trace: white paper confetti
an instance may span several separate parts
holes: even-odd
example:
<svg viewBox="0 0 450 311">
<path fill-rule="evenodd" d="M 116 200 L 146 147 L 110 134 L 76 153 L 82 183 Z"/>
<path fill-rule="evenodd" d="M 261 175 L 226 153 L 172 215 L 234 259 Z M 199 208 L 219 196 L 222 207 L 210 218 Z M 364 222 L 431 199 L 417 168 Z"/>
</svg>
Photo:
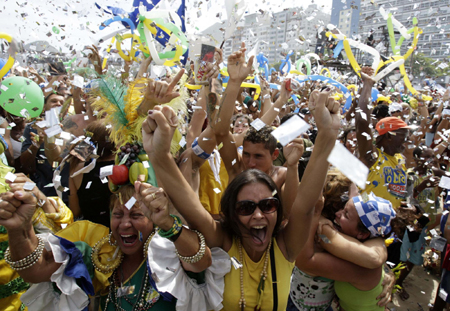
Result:
<svg viewBox="0 0 450 311">
<path fill-rule="evenodd" d="M 333 149 L 328 157 L 327 161 L 337 168 L 360 188 L 365 190 L 367 178 L 369 172 L 369 168 L 365 165 L 349 151 L 340 143 L 336 143 L 335 147 Z"/>
<path fill-rule="evenodd" d="M 129 210 L 133 207 L 137 200 L 133 197 L 135 196 L 131 197 L 128 201 L 128 202 L 125 203 L 125 207 Z"/>
<path fill-rule="evenodd" d="M 5 180 L 9 180 L 7 181 L 14 182 L 16 180 L 17 176 L 14 174 L 10 172 L 8 172 L 5 177 Z"/>
<path fill-rule="evenodd" d="M 275 130 L 271 133 L 284 147 L 290 142 L 309 129 L 310 125 L 298 116 L 295 115 L 285 122 Z"/>
<path fill-rule="evenodd" d="M 113 174 L 113 165 L 107 165 L 109 166 L 101 167 L 100 170 L 100 179 L 102 179 Z"/>
</svg>

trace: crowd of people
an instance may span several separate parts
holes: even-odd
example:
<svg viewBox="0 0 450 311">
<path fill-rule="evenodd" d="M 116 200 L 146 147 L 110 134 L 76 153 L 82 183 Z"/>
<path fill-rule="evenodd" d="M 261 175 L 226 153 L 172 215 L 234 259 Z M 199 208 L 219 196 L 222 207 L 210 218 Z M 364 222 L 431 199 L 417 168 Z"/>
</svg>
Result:
<svg viewBox="0 0 450 311">
<path fill-rule="evenodd" d="M 52 76 L 29 67 L 23 71 L 13 70 L 2 79 L 0 101 L 0 310 L 301 310 L 318 311 L 341 310 L 350 311 L 385 310 L 395 292 L 401 299 L 412 299 L 403 283 L 414 266 L 422 266 L 424 253 L 430 243 L 442 259 L 442 278 L 432 310 L 443 310 L 449 301 L 449 257 L 445 238 L 450 235 L 450 221 L 446 210 L 449 168 L 449 91 L 440 93 L 427 86 L 423 92 L 433 96 L 430 102 L 375 82 L 372 67 L 363 67 L 350 95 L 328 84 L 326 80 L 304 82 L 294 91 L 292 74 L 274 71 L 266 78 L 258 77 L 261 94 L 254 88 L 241 85 L 255 82 L 254 57 L 246 57 L 246 48 L 244 43 L 227 58 L 227 81 L 224 87 L 223 55 L 221 48 L 215 48 L 214 60 L 204 65 L 206 82 L 196 88 L 194 60 L 185 67 L 180 65 L 156 79 L 149 78 L 153 59 L 142 57 L 138 66 L 126 61 L 123 68 L 102 68 L 103 61 L 96 46 L 92 47 L 89 67 L 66 70 L 50 63 Z M 357 186 L 354 177 L 327 163 L 336 144 L 342 144 L 349 152 L 337 156 L 350 161 L 358 159 L 369 170 L 365 187 Z M 43 104 L 37 117 L 29 117 L 37 103 L 26 101 L 33 84 L 38 85 Z M 274 133 L 293 132 L 304 123 L 307 127 L 286 141 Z M 348 96 L 352 96 L 352 107 L 344 108 Z M 22 81 L 26 82 L 19 92 L 13 86 Z M 343 73 L 340 81 L 348 87 L 349 81 Z M 375 88 L 379 96 L 371 97 Z M 25 109 L 13 108 L 20 103 Z"/>
</svg>

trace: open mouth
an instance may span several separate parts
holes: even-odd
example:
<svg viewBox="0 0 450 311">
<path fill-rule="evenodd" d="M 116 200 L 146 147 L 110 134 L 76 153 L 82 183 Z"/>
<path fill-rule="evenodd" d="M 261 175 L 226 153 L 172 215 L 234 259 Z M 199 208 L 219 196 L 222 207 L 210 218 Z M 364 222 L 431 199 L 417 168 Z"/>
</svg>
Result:
<svg viewBox="0 0 450 311">
<path fill-rule="evenodd" d="M 261 245 L 265 243 L 267 232 L 267 226 L 263 225 L 261 226 L 255 226 L 251 227 L 250 231 L 252 236 L 252 238 L 255 244 Z"/>
<path fill-rule="evenodd" d="M 120 235 L 121 238 L 124 245 L 127 246 L 131 246 L 135 244 L 138 239 L 138 236 L 134 234 L 132 235 Z"/>
</svg>

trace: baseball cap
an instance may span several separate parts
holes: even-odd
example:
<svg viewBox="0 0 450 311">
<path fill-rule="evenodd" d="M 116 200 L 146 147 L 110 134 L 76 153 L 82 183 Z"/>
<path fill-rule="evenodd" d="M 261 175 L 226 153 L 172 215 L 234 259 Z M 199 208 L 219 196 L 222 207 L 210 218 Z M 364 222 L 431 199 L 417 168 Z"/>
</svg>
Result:
<svg viewBox="0 0 450 311">
<path fill-rule="evenodd" d="M 383 135 L 387 133 L 388 132 L 397 130 L 403 128 L 410 128 L 407 123 L 406 123 L 402 120 L 400 118 L 394 117 L 388 117 L 381 119 L 376 125 L 376 130 L 378 131 L 379 135 Z"/>
</svg>

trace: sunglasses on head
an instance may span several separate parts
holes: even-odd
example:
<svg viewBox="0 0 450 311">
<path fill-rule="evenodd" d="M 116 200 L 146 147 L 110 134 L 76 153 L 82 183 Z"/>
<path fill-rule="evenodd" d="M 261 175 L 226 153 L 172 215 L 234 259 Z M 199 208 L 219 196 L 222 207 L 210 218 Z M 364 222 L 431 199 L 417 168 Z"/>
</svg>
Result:
<svg viewBox="0 0 450 311">
<path fill-rule="evenodd" d="M 267 198 L 263 199 L 256 203 L 255 202 L 250 200 L 246 200 L 240 201 L 236 203 L 236 212 L 240 215 L 246 216 L 249 215 L 253 214 L 257 206 L 263 213 L 270 214 L 268 213 L 273 213 L 279 209 L 280 203 L 278 199 L 273 197 L 269 197 L 271 198 Z"/>
</svg>

